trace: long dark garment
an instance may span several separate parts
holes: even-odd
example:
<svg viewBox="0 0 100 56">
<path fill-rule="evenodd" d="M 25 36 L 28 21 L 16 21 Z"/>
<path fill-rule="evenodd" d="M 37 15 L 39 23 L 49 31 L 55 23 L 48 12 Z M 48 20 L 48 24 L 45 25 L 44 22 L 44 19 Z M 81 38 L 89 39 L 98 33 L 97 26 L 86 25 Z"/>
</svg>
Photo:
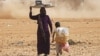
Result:
<svg viewBox="0 0 100 56">
<path fill-rule="evenodd" d="M 49 25 L 51 32 L 52 30 L 52 24 L 50 19 L 49 16 L 45 15 L 44 17 L 40 16 L 42 24 L 44 31 L 44 32 L 42 30 L 40 26 L 38 18 L 39 18 L 39 15 L 33 16 L 32 15 L 31 11 L 29 15 L 31 19 L 36 20 L 37 20 L 38 27 L 37 34 L 37 50 L 38 54 L 43 54 L 41 53 L 48 54 L 50 53 L 50 33 L 48 28 L 48 24 Z M 45 37 L 43 37 L 43 32 L 44 34 L 45 32 Z"/>
</svg>

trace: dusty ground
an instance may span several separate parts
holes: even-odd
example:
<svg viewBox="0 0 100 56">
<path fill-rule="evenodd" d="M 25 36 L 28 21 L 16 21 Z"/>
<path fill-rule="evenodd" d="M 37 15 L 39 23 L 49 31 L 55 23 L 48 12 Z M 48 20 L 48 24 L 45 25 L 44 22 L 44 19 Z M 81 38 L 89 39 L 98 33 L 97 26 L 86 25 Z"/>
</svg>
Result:
<svg viewBox="0 0 100 56">
<path fill-rule="evenodd" d="M 36 40 L 37 42 L 36 34 L 37 26 L 36 22 L 29 19 L 0 19 L 0 56 L 36 56 L 37 51 L 36 46 Z M 100 19 L 66 19 L 68 20 L 64 19 L 56 19 L 53 21 L 57 21 L 57 20 L 61 22 L 62 26 L 69 27 L 70 31 L 70 35 L 69 39 L 71 39 L 77 43 L 73 45 L 70 45 L 70 52 L 68 53 L 64 52 L 62 56 L 100 56 Z M 55 53 L 55 48 L 54 44 L 55 43 L 51 44 L 50 56 L 56 56 Z"/>
</svg>

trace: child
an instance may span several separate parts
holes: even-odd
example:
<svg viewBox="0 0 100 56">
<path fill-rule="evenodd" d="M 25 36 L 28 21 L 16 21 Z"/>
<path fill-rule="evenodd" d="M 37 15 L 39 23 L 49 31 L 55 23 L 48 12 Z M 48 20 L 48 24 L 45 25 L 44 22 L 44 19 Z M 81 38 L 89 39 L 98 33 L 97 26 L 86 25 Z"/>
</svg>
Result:
<svg viewBox="0 0 100 56">
<path fill-rule="evenodd" d="M 56 48 L 57 56 L 59 56 L 59 54 L 62 54 L 62 48 L 63 50 L 68 52 L 69 51 L 68 48 L 69 50 L 69 45 L 67 39 L 68 35 L 69 37 L 69 32 L 68 28 L 61 27 L 59 22 L 56 22 L 55 25 L 56 28 L 53 34 L 52 42 L 54 42 L 55 40 L 56 44 Z M 56 36 L 54 39 L 55 34 Z"/>
</svg>

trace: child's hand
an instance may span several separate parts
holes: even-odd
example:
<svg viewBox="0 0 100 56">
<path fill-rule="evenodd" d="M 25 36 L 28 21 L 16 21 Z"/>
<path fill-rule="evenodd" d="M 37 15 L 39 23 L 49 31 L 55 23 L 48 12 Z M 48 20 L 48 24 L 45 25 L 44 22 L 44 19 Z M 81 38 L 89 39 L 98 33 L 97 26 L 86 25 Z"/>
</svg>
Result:
<svg viewBox="0 0 100 56">
<path fill-rule="evenodd" d="M 54 39 L 52 39 L 52 44 L 54 41 Z"/>
</svg>

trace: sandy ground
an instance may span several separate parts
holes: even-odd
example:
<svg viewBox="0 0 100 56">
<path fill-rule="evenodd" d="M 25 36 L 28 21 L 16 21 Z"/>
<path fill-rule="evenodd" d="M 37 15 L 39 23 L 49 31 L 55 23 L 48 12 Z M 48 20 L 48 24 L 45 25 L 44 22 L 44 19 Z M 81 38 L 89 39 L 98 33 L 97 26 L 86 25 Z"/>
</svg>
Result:
<svg viewBox="0 0 100 56">
<path fill-rule="evenodd" d="M 37 26 L 36 21 L 35 21 L 28 19 L 0 19 L 0 56 L 37 56 L 36 42 L 37 40 L 36 36 Z M 100 19 L 56 19 L 53 21 L 60 21 L 62 25 L 63 26 L 65 27 L 69 27 L 70 31 L 70 35 L 69 39 L 71 39 L 77 44 L 71 45 L 70 46 L 70 52 L 68 53 L 64 52 L 62 56 L 100 56 Z M 55 47 L 54 43 L 51 43 L 51 47 L 50 54 L 49 56 L 56 56 Z"/>
</svg>

